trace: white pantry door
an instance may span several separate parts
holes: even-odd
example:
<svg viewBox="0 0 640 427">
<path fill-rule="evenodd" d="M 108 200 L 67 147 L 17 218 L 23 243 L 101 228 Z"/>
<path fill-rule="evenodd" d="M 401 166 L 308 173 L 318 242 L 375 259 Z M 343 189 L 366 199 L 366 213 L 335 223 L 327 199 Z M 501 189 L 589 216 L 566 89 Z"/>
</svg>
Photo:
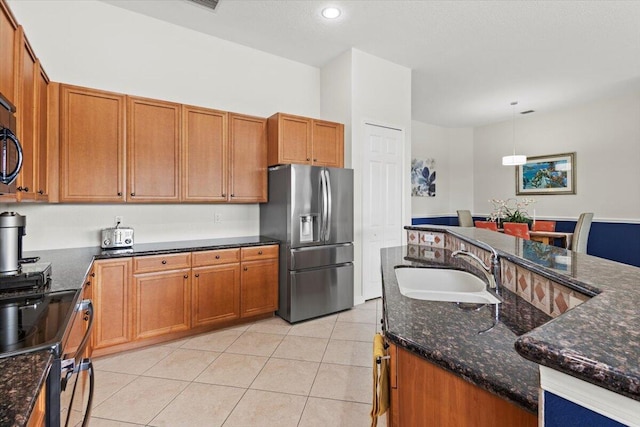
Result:
<svg viewBox="0 0 640 427">
<path fill-rule="evenodd" d="M 365 300 L 380 297 L 382 293 L 380 262 L 380 249 L 385 247 L 400 246 L 402 242 L 402 199 L 403 131 L 396 129 L 374 125 L 365 123 L 363 158 L 363 180 L 362 184 L 363 210 L 362 216 L 363 220 L 362 234 L 363 260 L 362 267 L 363 295 Z"/>
</svg>

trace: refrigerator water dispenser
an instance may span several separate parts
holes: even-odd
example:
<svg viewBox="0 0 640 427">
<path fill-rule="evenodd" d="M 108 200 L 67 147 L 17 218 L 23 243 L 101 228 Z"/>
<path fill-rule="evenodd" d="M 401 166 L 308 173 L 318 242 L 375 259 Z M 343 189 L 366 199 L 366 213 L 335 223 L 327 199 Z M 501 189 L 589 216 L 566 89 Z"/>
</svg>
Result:
<svg viewBox="0 0 640 427">
<path fill-rule="evenodd" d="M 306 242 L 310 242 L 314 241 L 314 232 L 315 226 L 317 222 L 317 215 L 306 214 L 308 215 L 300 215 L 300 243 Z"/>
</svg>

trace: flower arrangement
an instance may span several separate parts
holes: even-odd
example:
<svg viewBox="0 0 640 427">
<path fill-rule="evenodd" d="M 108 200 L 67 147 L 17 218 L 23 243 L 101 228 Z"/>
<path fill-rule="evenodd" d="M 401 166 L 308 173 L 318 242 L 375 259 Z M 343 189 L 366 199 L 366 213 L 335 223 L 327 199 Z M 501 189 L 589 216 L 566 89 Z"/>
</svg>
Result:
<svg viewBox="0 0 640 427">
<path fill-rule="evenodd" d="M 520 202 L 515 198 L 510 198 L 505 200 L 501 199 L 490 199 L 489 202 L 493 204 L 494 210 L 486 220 L 501 223 L 505 222 L 530 223 L 531 219 L 527 210 L 527 206 L 536 202 L 536 200 L 532 198 L 522 198 Z"/>
</svg>

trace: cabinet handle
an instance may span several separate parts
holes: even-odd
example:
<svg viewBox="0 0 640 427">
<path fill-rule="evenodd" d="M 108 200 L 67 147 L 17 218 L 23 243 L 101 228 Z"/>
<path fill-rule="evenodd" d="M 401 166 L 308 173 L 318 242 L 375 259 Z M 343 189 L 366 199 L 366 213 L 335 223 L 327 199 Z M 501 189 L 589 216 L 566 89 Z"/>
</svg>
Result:
<svg viewBox="0 0 640 427">
<path fill-rule="evenodd" d="M 122 196 L 122 192 L 118 192 L 117 195 L 118 196 Z"/>
<path fill-rule="evenodd" d="M 216 255 L 215 258 L 216 259 L 220 259 L 220 255 Z"/>
<path fill-rule="evenodd" d="M 18 191 L 28 192 L 29 190 L 29 188 L 28 187 L 24 187 L 20 186 L 15 189 Z"/>
<path fill-rule="evenodd" d="M 198 278 L 199 278 L 199 274 L 195 274 L 195 277 Z M 186 276 L 185 277 L 186 279 Z"/>
<path fill-rule="evenodd" d="M 188 275 L 184 275 L 184 277 L 183 275 L 184 279 L 188 279 Z"/>
<path fill-rule="evenodd" d="M 244 271 L 248 271 L 248 267 L 244 267 Z"/>
<path fill-rule="evenodd" d="M 161 263 L 163 264 L 167 264 L 167 261 L 166 260 L 162 260 Z"/>
<path fill-rule="evenodd" d="M 259 252 L 258 250 L 258 255 L 262 255 L 263 253 L 261 249 Z"/>
<path fill-rule="evenodd" d="M 43 195 L 44 193 L 44 191 L 42 190 L 38 190 L 38 194 Z"/>
</svg>

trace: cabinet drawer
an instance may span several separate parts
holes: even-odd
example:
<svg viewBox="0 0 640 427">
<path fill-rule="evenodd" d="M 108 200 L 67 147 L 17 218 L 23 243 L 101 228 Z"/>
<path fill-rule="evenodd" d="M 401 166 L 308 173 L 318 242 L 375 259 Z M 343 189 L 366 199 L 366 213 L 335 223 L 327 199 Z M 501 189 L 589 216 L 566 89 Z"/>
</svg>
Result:
<svg viewBox="0 0 640 427">
<path fill-rule="evenodd" d="M 139 273 L 187 268 L 191 267 L 191 252 L 186 252 L 184 253 L 138 257 L 134 257 L 134 274 Z"/>
<path fill-rule="evenodd" d="M 195 267 L 233 263 L 236 263 L 240 261 L 240 251 L 239 247 L 234 249 L 210 250 L 211 251 L 193 252 L 192 255 L 192 266 Z"/>
<path fill-rule="evenodd" d="M 278 256 L 278 245 L 269 245 L 265 246 L 245 247 L 241 249 L 241 257 L 242 261 L 277 258 Z"/>
</svg>

